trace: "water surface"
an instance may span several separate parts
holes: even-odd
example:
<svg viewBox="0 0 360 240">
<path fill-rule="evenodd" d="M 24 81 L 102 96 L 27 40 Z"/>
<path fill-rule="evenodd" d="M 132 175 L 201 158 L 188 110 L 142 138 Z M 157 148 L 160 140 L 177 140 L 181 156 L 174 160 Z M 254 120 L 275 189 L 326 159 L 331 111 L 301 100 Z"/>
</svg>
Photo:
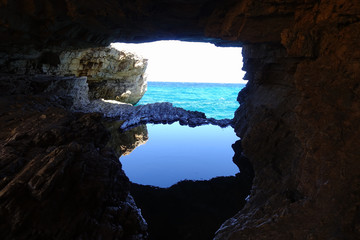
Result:
<svg viewBox="0 0 360 240">
<path fill-rule="evenodd" d="M 120 158 L 124 170 L 126 174 L 132 182 L 146 185 L 150 185 L 162 187 L 168 187 L 182 180 L 208 180 L 214 177 L 221 176 L 231 176 L 237 173 L 238 169 L 232 161 L 233 153 L 231 146 L 238 139 L 231 127 L 223 129 L 217 126 L 208 125 L 192 128 L 175 123 L 171 125 L 164 125 L 160 124 L 156 125 L 151 124 L 147 124 L 149 139 L 145 144 L 138 147 L 128 155 Z"/>
<path fill-rule="evenodd" d="M 233 84 L 211 83 L 201 83 L 179 82 L 148 82 L 148 88 L 145 94 L 138 104 L 138 105 L 143 104 L 159 102 L 171 102 L 175 106 L 188 110 L 204 112 L 207 117 L 211 117 L 216 119 L 233 118 L 235 110 L 240 106 L 236 99 L 239 92 L 246 84 Z"/>
</svg>

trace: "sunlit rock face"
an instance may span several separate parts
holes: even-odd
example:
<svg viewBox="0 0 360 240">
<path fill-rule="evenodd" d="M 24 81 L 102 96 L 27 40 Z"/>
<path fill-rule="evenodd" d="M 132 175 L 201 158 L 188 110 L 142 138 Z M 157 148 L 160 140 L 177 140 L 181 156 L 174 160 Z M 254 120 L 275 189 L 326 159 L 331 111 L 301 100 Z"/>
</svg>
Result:
<svg viewBox="0 0 360 240">
<path fill-rule="evenodd" d="M 123 52 L 110 47 L 103 48 L 95 48 L 73 51 L 66 51 L 60 54 L 60 63 L 55 74 L 62 75 L 72 74 L 76 76 L 86 76 L 88 80 L 89 90 L 89 95 L 90 99 L 100 99 L 115 100 L 128 103 L 135 104 L 139 101 L 146 91 L 147 85 L 145 74 L 147 64 L 147 60 L 128 52 Z"/>
<path fill-rule="evenodd" d="M 115 41 L 140 42 L 164 39 L 174 39 L 211 42 L 221 45 L 243 45 L 244 68 L 247 72 L 248 85 L 239 95 L 240 108 L 236 111 L 236 132 L 242 139 L 241 145 L 234 150 L 248 159 L 252 163 L 255 174 L 252 193 L 246 206 L 237 215 L 225 222 L 216 234 L 215 239 L 357 239 L 360 234 L 359 204 L 360 200 L 359 168 L 360 102 L 359 96 L 360 56 L 360 4 L 357 0 L 303 1 L 287 1 L 273 0 L 265 1 L 245 0 L 151 1 L 112 0 L 94 1 L 0 1 L 1 56 L 0 65 L 6 66 L 42 56 L 46 52 L 58 53 L 74 49 L 103 46 Z M 61 216 L 46 206 L 42 209 L 47 209 L 52 216 Z M 42 57 L 42 62 L 58 63 L 50 58 Z M 8 127 L 1 132 L 10 133 L 14 127 Z M 56 223 L 46 221 L 47 227 L 54 227 Z M 88 136 L 87 142 L 92 142 L 96 136 Z M 114 179 L 106 183 L 109 187 L 114 183 Z M 89 209 L 97 209 L 98 205 L 90 205 Z M 63 180 L 58 180 L 60 186 L 67 183 Z M 63 214 L 64 219 L 71 219 L 70 215 Z M 90 231 L 96 231 L 100 228 L 94 226 Z M 30 201 L 27 209 L 33 209 Z M 16 152 L 27 153 L 19 148 Z M 102 171 L 107 172 L 107 164 Z M 8 231 L 10 238 L 14 232 Z M 71 198 L 71 193 L 67 192 L 67 196 Z M 99 219 L 99 223 L 107 222 Z"/>
<path fill-rule="evenodd" d="M 5 54 L 0 65 L 1 72 L 13 74 L 50 75 L 64 76 L 87 77 L 89 89 L 88 93 L 90 99 L 100 99 L 115 100 L 127 103 L 136 104 L 146 92 L 147 88 L 147 84 L 145 72 L 147 67 L 147 61 L 148 60 L 129 52 L 120 51 L 111 47 L 100 47 L 96 48 L 90 48 L 78 50 L 68 50 L 58 53 L 54 50 L 41 52 L 41 51 L 31 54 L 25 52 L 16 57 Z"/>
</svg>

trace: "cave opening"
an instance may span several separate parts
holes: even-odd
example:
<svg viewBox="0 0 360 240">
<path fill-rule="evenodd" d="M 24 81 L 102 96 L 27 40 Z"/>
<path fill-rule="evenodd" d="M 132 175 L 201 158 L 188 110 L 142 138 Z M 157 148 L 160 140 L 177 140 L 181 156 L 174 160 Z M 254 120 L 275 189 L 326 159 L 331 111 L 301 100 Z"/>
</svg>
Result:
<svg viewBox="0 0 360 240">
<path fill-rule="evenodd" d="M 231 145 L 239 140 L 236 136 L 231 123 L 235 111 L 239 106 L 237 99 L 238 92 L 247 84 L 243 79 L 241 48 L 220 48 L 208 43 L 194 43 L 175 41 L 162 41 L 154 43 L 134 44 L 115 43 L 111 45 L 121 51 L 129 51 L 140 55 L 148 60 L 147 72 L 148 84 L 147 91 L 136 106 L 160 102 L 170 102 L 175 106 L 186 110 L 203 112 L 208 117 L 217 121 L 229 120 L 229 124 L 224 128 L 210 125 L 202 126 L 196 124 L 190 128 L 188 123 L 174 123 L 170 121 L 170 125 L 158 124 L 152 124 L 142 125 L 123 132 L 121 138 L 133 140 L 131 147 L 124 145 L 123 154 L 120 158 L 124 171 L 131 181 L 131 193 L 149 225 L 150 239 L 168 239 L 171 234 L 171 239 L 209 239 L 213 237 L 216 231 L 225 220 L 232 216 L 244 206 L 251 186 L 252 177 L 239 171 L 238 159 L 234 155 Z"/>
<path fill-rule="evenodd" d="M 245 84 L 247 81 L 243 79 L 245 73 L 242 69 L 243 61 L 241 47 L 220 47 L 210 43 L 204 42 L 193 42 L 173 40 L 165 40 L 160 41 L 141 43 L 123 43 L 119 42 L 113 43 L 110 46 L 122 51 L 129 51 L 140 55 L 150 61 L 147 68 L 148 82 L 175 82 L 220 83 L 240 83 Z"/>
<path fill-rule="evenodd" d="M 220 45 L 243 43 L 244 65 L 249 82 L 238 98 L 241 105 L 235 116 L 235 131 L 242 139 L 234 144 L 235 160 L 242 170 L 249 164 L 244 157 L 250 158 L 256 173 L 252 194 L 245 209 L 224 222 L 213 239 L 358 239 L 360 235 L 360 171 L 359 167 L 360 125 L 360 50 L 360 0 L 311 1 L 198 0 L 148 1 L 143 0 L 65 1 L 13 1 L 1 0 L 0 5 L 0 26 L 2 40 L 0 44 L 0 120 L 2 128 L 0 135 L 0 239 L 147 239 L 148 231 L 130 194 L 130 183 L 124 173 L 113 148 L 107 146 L 110 135 L 103 122 L 113 121 L 114 128 L 119 129 L 119 117 L 127 127 L 146 116 L 134 117 L 133 110 L 147 110 L 130 105 L 139 101 L 136 97 L 121 106 L 97 101 L 101 98 L 125 99 L 136 90 L 114 91 L 116 83 L 131 70 L 119 76 L 117 70 L 132 65 L 105 58 L 111 53 L 106 46 L 112 41 L 143 42 L 164 39 L 176 39 L 211 42 Z M 213 235 L 213 230 L 200 229 L 199 224 L 207 225 L 215 217 L 201 213 L 206 219 L 194 219 L 192 215 L 177 215 L 188 211 L 213 210 L 213 206 L 204 206 L 204 201 L 213 201 L 217 195 L 234 199 L 234 193 L 219 186 L 224 192 L 207 198 L 200 189 L 214 189 L 216 184 L 208 185 L 190 193 L 178 184 L 179 194 L 158 189 L 158 195 L 144 189 L 132 193 L 141 208 L 148 204 L 166 237 L 157 238 L 176 239 L 205 238 L 204 234 L 197 238 L 188 230 L 191 226 L 204 233 Z M 158 211 L 168 205 L 172 205 L 168 215 Z M 165 196 L 171 194 L 182 201 L 174 202 Z M 147 217 L 153 237 L 154 229 L 151 217 Z M 192 220 L 186 228 L 179 221 Z M 82 76 L 86 76 L 93 84 L 88 84 Z M 136 61 L 129 58 L 128 63 Z"/>
<path fill-rule="evenodd" d="M 242 69 L 243 62 L 242 57 L 242 48 L 238 47 L 218 47 L 210 43 L 198 42 L 170 41 L 159 41 L 155 42 L 136 44 L 114 43 L 110 45 L 119 50 L 132 52 L 137 54 L 147 60 L 146 76 L 148 85 L 147 90 L 138 104 L 144 104 L 156 102 L 170 102 L 175 106 L 190 110 L 204 112 L 207 117 L 212 117 L 217 119 L 228 118 L 233 118 L 234 113 L 238 106 L 236 99 L 239 91 L 244 87 L 247 81 L 243 80 L 245 73 Z"/>
<path fill-rule="evenodd" d="M 78 141 L 83 141 L 96 135 L 94 144 L 95 150 L 108 155 L 107 147 L 116 151 L 114 157 L 118 157 L 117 147 L 123 153 L 152 137 L 145 134 L 152 126 L 140 125 L 145 123 L 166 124 L 173 127 L 175 122 L 180 122 L 180 128 L 188 130 L 193 127 L 199 130 L 204 127 L 206 133 L 211 133 L 215 129 L 220 132 L 227 126 L 226 132 L 232 134 L 231 138 L 221 135 L 226 138 L 226 142 L 217 137 L 214 145 L 225 144 L 229 155 L 207 144 L 203 140 L 191 139 L 205 145 L 205 151 L 191 155 L 204 158 L 198 169 L 202 171 L 210 165 L 207 154 L 226 162 L 232 169 L 230 174 L 216 173 L 209 177 L 190 178 L 183 177 L 163 188 L 132 182 L 130 191 L 136 202 L 132 208 L 140 207 L 149 227 L 150 239 L 181 239 L 210 239 L 225 220 L 231 217 L 244 206 L 251 186 L 251 179 L 238 170 L 239 164 L 234 156 L 234 165 L 231 160 L 233 154 L 231 144 L 238 139 L 230 127 L 234 112 L 240 106 L 236 100 L 238 93 L 245 84 L 241 81 L 241 49 L 237 49 L 236 57 L 240 59 L 234 68 L 240 71 L 235 77 L 240 83 L 226 81 L 229 70 L 219 70 L 219 64 L 212 65 L 208 62 L 202 70 L 198 65 L 207 61 L 188 55 L 186 61 L 190 68 L 200 69 L 200 74 L 194 79 L 201 82 L 184 81 L 188 78 L 183 76 L 179 79 L 184 82 L 169 82 L 179 86 L 166 88 L 171 92 L 160 91 L 164 97 L 178 97 L 180 93 L 186 93 L 185 89 L 192 89 L 192 97 L 187 96 L 189 108 L 182 106 L 152 103 L 153 105 L 140 102 L 135 98 L 130 99 L 128 92 L 117 86 L 122 84 L 127 86 L 142 73 L 144 66 L 139 58 L 116 51 L 112 51 L 110 47 L 97 47 L 99 48 L 72 49 L 61 52 L 46 52 L 23 61 L 9 62 L 14 64 L 6 65 L 7 73 L 17 72 L 20 74 L 0 81 L 1 89 L 5 96 L 24 92 L 39 97 L 39 104 L 33 108 L 51 109 L 50 113 L 42 114 L 36 118 L 43 120 L 58 116 L 59 121 L 63 118 L 62 111 L 69 111 L 69 115 L 80 116 L 80 122 L 86 126 L 84 132 L 78 130 L 78 123 L 73 123 L 71 132 L 79 135 Z M 52 145 L 63 144 L 62 131 L 53 126 L 48 126 L 34 136 L 33 143 L 46 153 L 53 150 Z M 164 120 L 162 115 L 150 115 L 145 105 L 154 106 L 153 113 L 164 108 L 172 111 L 169 119 Z M 216 57 L 208 52 L 206 59 L 224 61 L 229 69 L 229 63 L 236 63 L 228 58 Z M 193 71 L 186 71 L 187 67 L 172 63 L 179 68 L 170 72 L 177 74 L 184 72 L 196 75 Z M 120 164 L 114 168 L 119 170 L 117 178 L 122 176 L 124 187 L 128 182 L 126 176 L 119 169 Z M 113 142 L 109 143 L 102 124 L 112 133 Z M 181 143 L 175 143 L 182 152 L 192 153 Z M 155 88 L 151 83 L 162 85 L 161 81 L 149 81 L 148 92 Z M 211 73 L 202 81 L 203 73 L 214 69 L 221 74 Z M 124 147 L 117 143 L 130 138 L 130 146 Z M 198 107 L 214 107 L 215 111 L 209 112 Z M 201 89 L 210 99 L 200 99 L 205 94 L 198 94 Z M 81 148 L 70 145 L 71 151 L 77 151 Z M 210 77 L 215 77 L 217 82 L 208 82 Z M 122 98 L 128 98 L 128 103 L 121 103 Z M 187 141 L 196 148 L 198 143 Z M 124 56 L 124 61 L 118 61 L 120 56 Z M 68 129 L 68 126 L 61 126 L 60 129 Z M 55 124 L 68 124 L 66 121 Z M 206 146 L 215 152 L 207 151 Z M 197 60 L 190 65 L 192 59 Z M 61 142 L 56 142 L 57 137 Z M 129 191 L 127 186 L 124 191 Z M 167 69 L 163 65 L 162 70 Z M 55 110 L 60 107 L 61 111 Z M 177 134 L 166 132 L 173 135 Z"/>
<path fill-rule="evenodd" d="M 162 102 L 169 102 L 176 107 L 182 108 L 188 111 L 198 111 L 205 114 L 205 117 L 220 121 L 225 120 L 230 124 L 220 125 L 222 129 L 211 126 L 199 128 L 200 124 L 195 124 L 196 129 L 190 130 L 187 136 L 182 134 L 188 129 L 171 123 L 171 126 L 147 126 L 151 136 L 149 140 L 141 143 L 141 150 L 136 149 L 132 154 L 121 159 L 125 171 L 132 181 L 141 184 L 168 187 L 181 180 L 208 180 L 213 177 L 234 175 L 236 166 L 226 167 L 227 162 L 214 159 L 231 159 L 232 150 L 230 146 L 238 139 L 231 127 L 234 113 L 239 106 L 237 95 L 247 82 L 243 79 L 241 48 L 233 47 L 218 47 L 209 43 L 174 41 L 159 41 L 150 43 L 134 44 L 114 43 L 110 46 L 124 52 L 131 52 L 143 58 L 146 63 L 146 69 L 144 73 L 148 89 L 136 105 L 138 106 Z M 205 164 L 194 164 L 195 154 L 200 154 L 209 161 Z M 163 139 L 163 150 L 158 149 L 154 138 L 160 135 L 159 139 Z M 164 177 L 162 181 L 158 180 L 162 175 L 167 175 L 170 180 L 178 174 L 177 181 L 171 180 L 169 185 L 169 180 Z M 143 161 L 144 156 L 151 157 L 150 165 Z M 213 146 L 210 151 L 204 149 L 202 145 Z M 170 155 L 174 159 L 171 164 L 166 160 Z M 180 125 L 191 125 L 183 121 L 180 121 Z M 177 150 L 182 147 L 188 150 L 184 152 Z M 190 150 L 196 145 L 199 151 Z M 170 140 L 168 135 L 177 136 Z M 142 170 L 140 174 L 138 169 L 142 166 Z M 160 156 L 159 152 L 164 152 Z"/>
</svg>

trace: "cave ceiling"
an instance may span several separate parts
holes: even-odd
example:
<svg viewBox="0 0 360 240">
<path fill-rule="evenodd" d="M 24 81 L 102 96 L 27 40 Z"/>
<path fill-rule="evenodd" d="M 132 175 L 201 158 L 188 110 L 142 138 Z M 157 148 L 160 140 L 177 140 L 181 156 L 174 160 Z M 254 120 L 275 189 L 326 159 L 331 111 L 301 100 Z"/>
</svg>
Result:
<svg viewBox="0 0 360 240">
<path fill-rule="evenodd" d="M 30 46 L 37 49 L 50 48 L 77 48 L 107 45 L 112 42 L 142 42 L 171 39 L 176 40 L 212 42 L 218 45 L 241 45 L 239 43 L 280 42 L 280 32 L 292 24 L 294 12 L 297 6 L 296 1 L 268 1 L 261 3 L 257 1 L 245 0 L 241 1 L 233 0 L 216 1 L 212 0 L 183 1 L 177 0 L 157 0 L 153 1 L 147 0 L 107 0 L 101 1 L 91 0 L 74 1 L 24 0 L 10 1 L 2 0 L 0 4 L 0 30 L 2 38 L 0 46 L 3 51 L 7 51 L 11 48 L 21 48 L 25 46 Z"/>
</svg>

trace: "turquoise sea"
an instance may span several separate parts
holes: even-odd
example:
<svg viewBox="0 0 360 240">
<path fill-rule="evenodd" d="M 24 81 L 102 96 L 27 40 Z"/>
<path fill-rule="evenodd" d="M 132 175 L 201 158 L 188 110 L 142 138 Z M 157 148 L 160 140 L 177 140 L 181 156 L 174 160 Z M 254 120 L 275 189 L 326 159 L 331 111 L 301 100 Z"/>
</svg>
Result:
<svg viewBox="0 0 360 240">
<path fill-rule="evenodd" d="M 161 187 L 168 187 L 182 180 L 207 180 L 219 176 L 234 176 L 239 170 L 232 161 L 233 152 L 231 145 L 238 140 L 233 128 L 229 127 L 223 129 L 217 126 L 210 125 L 200 126 L 193 128 L 186 126 L 182 126 L 178 123 L 174 123 L 170 125 L 155 124 L 147 124 L 148 137 L 148 141 L 142 145 L 138 147 L 128 155 L 120 157 L 124 171 L 131 181 L 136 183 Z M 239 103 L 236 101 L 238 93 L 246 84 L 193 83 L 171 82 L 148 82 L 148 89 L 146 93 L 138 104 L 143 104 L 159 102 L 171 102 L 175 106 L 183 108 L 187 110 L 200 111 L 205 113 L 207 117 L 211 117 L 216 119 L 233 118 L 235 110 L 239 107 Z"/>
<path fill-rule="evenodd" d="M 171 102 L 174 106 L 183 108 L 188 110 L 204 112 L 207 117 L 211 117 L 216 119 L 233 118 L 235 110 L 239 107 L 239 103 L 236 100 L 239 92 L 246 84 L 212 83 L 200 83 L 178 82 L 148 82 L 148 88 L 146 93 L 137 105 L 159 102 Z"/>
</svg>

